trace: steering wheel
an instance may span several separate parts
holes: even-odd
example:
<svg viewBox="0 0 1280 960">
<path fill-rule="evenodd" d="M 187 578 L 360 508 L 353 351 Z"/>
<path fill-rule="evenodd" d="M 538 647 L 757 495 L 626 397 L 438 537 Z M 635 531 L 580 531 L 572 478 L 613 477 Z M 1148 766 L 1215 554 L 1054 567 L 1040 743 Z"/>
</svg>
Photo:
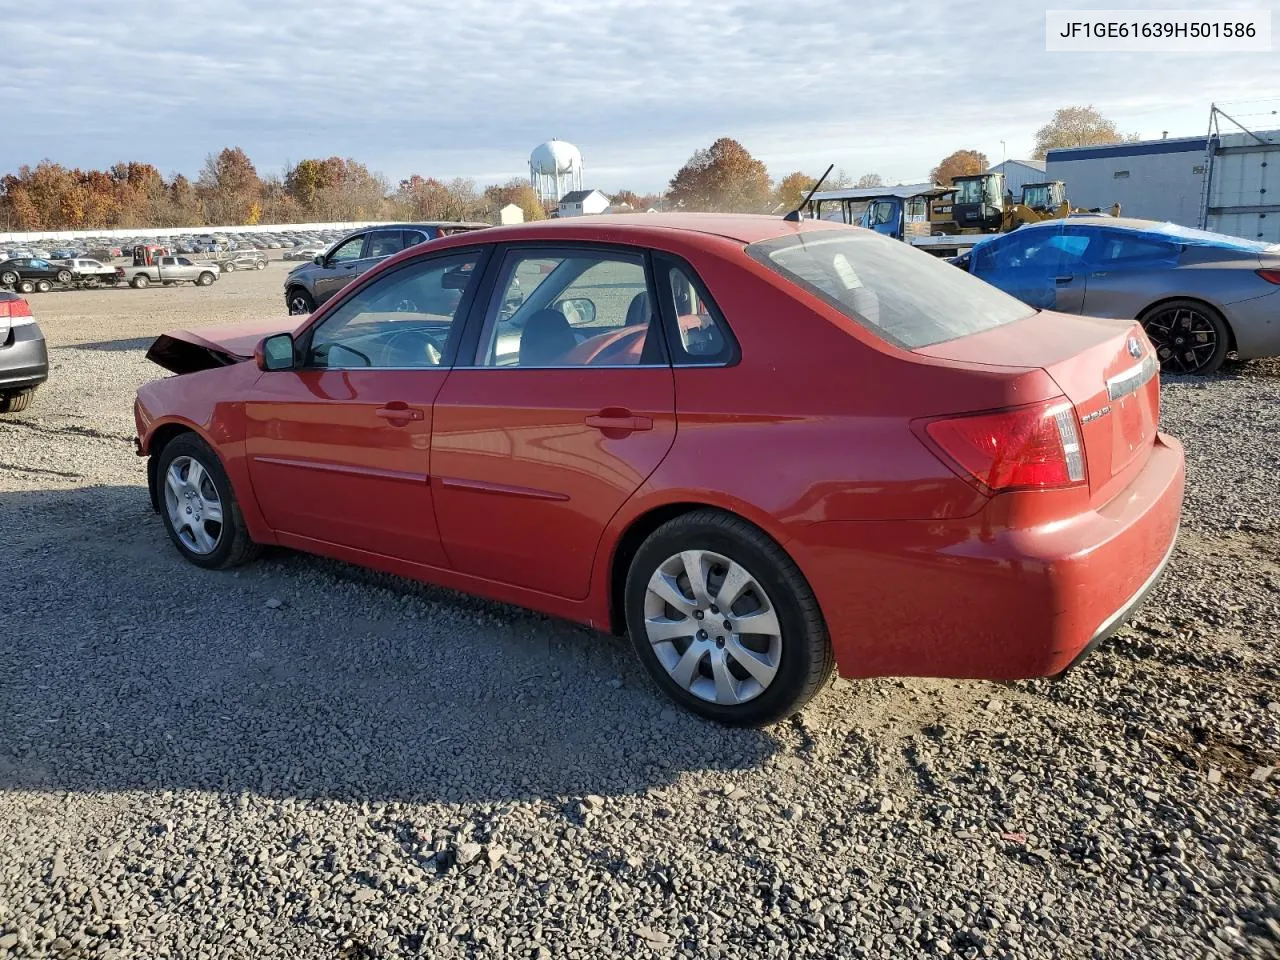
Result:
<svg viewBox="0 0 1280 960">
<path fill-rule="evenodd" d="M 422 330 L 410 329 L 395 332 L 387 339 L 384 350 L 389 359 L 403 360 L 407 366 L 437 366 L 441 364 L 443 352 L 435 337 Z M 403 346 L 399 345 L 401 341 L 405 341 Z"/>
<path fill-rule="evenodd" d="M 373 366 L 371 358 L 366 354 L 354 348 L 338 342 L 334 342 L 327 345 L 328 349 L 325 358 L 327 367 L 329 358 L 335 350 L 343 350 L 356 356 L 362 360 L 365 366 L 371 367 Z"/>
</svg>

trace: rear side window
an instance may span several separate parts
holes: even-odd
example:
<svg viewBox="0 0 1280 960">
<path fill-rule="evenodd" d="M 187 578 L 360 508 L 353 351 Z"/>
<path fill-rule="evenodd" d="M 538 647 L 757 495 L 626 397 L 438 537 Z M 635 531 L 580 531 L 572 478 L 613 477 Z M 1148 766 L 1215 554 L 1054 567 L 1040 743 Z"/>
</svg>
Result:
<svg viewBox="0 0 1280 960">
<path fill-rule="evenodd" d="M 1172 261 L 1177 260 L 1180 250 L 1177 244 L 1111 232 L 1103 232 L 1099 260 L 1107 263 L 1118 264 L 1129 262 Z"/>
<path fill-rule="evenodd" d="M 370 234 L 369 252 L 365 255 L 368 258 L 386 257 L 399 252 L 404 248 L 403 235 L 400 230 L 393 231 L 380 231 Z"/>
<path fill-rule="evenodd" d="M 1035 310 L 940 258 L 915 250 L 908 244 L 876 234 L 850 230 L 808 231 L 747 246 L 747 253 L 799 287 L 815 295 L 888 342 L 907 349 L 923 347 L 977 333 L 1033 315 Z"/>
</svg>

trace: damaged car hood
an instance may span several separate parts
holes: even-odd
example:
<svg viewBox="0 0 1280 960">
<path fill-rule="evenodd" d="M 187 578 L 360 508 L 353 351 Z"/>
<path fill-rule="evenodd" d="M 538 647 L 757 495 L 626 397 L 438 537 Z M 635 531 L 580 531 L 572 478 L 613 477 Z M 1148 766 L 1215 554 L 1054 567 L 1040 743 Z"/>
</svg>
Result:
<svg viewBox="0 0 1280 960">
<path fill-rule="evenodd" d="M 297 325 L 295 318 L 285 317 L 262 321 L 257 321 L 173 331 L 160 335 L 147 351 L 146 358 L 165 369 L 177 374 L 185 374 L 241 362 L 250 359 L 258 342 L 264 337 L 283 332 L 293 332 Z"/>
</svg>

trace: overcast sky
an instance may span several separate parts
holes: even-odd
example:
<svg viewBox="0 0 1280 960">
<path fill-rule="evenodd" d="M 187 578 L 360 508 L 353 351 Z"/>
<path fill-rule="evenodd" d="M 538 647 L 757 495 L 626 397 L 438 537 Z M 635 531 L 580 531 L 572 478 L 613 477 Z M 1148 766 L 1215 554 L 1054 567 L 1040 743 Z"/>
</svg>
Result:
<svg viewBox="0 0 1280 960">
<path fill-rule="evenodd" d="M 412 173 L 493 181 L 526 174 L 529 150 L 551 136 L 578 144 L 584 154 L 587 186 L 659 190 L 693 151 L 726 134 L 739 140 L 778 177 L 796 168 L 819 174 L 830 161 L 853 175 L 876 170 L 890 182 L 924 179 L 937 160 L 957 147 L 982 149 L 992 160 L 1029 155 L 1035 131 L 1059 105 L 1092 104 L 1127 130 L 1149 137 L 1204 133 L 1211 103 L 1280 96 L 1280 52 L 1241 54 L 1046 54 L 1044 9 L 1022 0 L 858 2 L 854 0 L 475 0 L 246 0 L 220 0 L 215 4 L 73 2 L 4 4 L 0 66 L 0 174 L 47 158 L 71 166 L 102 167 L 121 160 L 149 161 L 165 172 L 197 173 L 206 155 L 230 144 L 243 147 L 264 174 L 306 157 L 352 156 L 395 180 Z M 1130 0 L 1112 5 L 1158 9 L 1177 4 Z M 1280 116 L 1254 116 L 1257 127 L 1280 128 Z M 1213 6 L 1269 9 L 1266 3 L 1226 3 Z M 1103 6 L 1056 0 L 1054 8 Z"/>
</svg>

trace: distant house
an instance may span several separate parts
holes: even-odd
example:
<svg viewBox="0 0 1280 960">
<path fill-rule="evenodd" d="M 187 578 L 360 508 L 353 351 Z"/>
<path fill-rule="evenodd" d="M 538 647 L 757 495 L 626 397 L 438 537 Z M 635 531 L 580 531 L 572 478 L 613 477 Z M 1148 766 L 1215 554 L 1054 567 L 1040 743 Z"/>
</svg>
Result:
<svg viewBox="0 0 1280 960">
<path fill-rule="evenodd" d="M 566 194 L 559 200 L 557 207 L 557 217 L 600 214 L 607 210 L 610 205 L 610 199 L 600 191 L 595 189 L 573 191 Z"/>
<path fill-rule="evenodd" d="M 1023 186 L 1028 183 L 1046 182 L 1046 161 L 1038 160 L 1025 160 L 1009 159 L 988 169 L 987 173 L 1003 173 L 1005 178 L 1005 189 L 1012 194 L 1015 201 L 1021 200 Z"/>
<path fill-rule="evenodd" d="M 524 222 L 525 218 L 523 209 L 518 204 L 510 203 L 498 210 L 497 223 L 501 225 L 517 224 Z"/>
</svg>

